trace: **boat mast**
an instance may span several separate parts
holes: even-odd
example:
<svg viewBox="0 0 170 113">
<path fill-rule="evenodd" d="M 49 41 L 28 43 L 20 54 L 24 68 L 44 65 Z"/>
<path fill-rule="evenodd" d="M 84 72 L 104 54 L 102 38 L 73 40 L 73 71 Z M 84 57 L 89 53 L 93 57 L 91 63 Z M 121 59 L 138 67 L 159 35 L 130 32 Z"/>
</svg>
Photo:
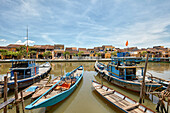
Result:
<svg viewBox="0 0 170 113">
<path fill-rule="evenodd" d="M 27 27 L 27 59 L 28 57 L 28 25 Z"/>
</svg>

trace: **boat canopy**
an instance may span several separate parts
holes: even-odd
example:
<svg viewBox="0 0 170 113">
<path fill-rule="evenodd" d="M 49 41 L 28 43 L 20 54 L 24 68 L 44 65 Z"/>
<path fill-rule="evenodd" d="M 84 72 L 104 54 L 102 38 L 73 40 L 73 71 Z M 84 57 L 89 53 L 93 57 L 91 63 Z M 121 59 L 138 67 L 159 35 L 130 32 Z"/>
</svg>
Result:
<svg viewBox="0 0 170 113">
<path fill-rule="evenodd" d="M 24 62 L 29 61 L 35 61 L 35 59 L 21 59 L 17 60 L 9 60 L 12 62 L 19 62 L 17 61 L 22 62 L 26 61 Z"/>
<path fill-rule="evenodd" d="M 36 66 L 35 59 L 21 59 L 19 60 L 10 60 L 12 63 L 12 67 L 10 68 L 11 72 L 11 76 L 10 79 L 13 80 L 14 78 L 14 72 L 17 72 L 18 78 L 19 79 L 23 79 L 28 78 L 34 76 L 39 73 L 39 67 L 37 64 Z"/>
</svg>

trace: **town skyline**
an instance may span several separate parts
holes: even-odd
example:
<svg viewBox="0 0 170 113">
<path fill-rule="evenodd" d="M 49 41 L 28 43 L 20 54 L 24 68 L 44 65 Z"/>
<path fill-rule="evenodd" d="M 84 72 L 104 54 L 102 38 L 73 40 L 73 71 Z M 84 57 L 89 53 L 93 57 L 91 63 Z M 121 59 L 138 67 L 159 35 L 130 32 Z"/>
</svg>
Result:
<svg viewBox="0 0 170 113">
<path fill-rule="evenodd" d="M 113 45 L 120 48 L 124 48 L 127 40 L 129 41 L 129 47 L 134 47 L 136 46 L 140 48 L 151 47 L 161 45 L 170 48 L 170 13 L 169 15 L 170 7 L 170 1 L 166 0 L 162 1 L 138 1 L 134 0 L 130 1 L 126 0 L 109 0 L 105 1 L 101 0 L 77 1 L 68 0 L 58 1 L 51 1 L 47 2 L 42 0 L 31 0 L 27 1 L 21 0 L 17 0 L 11 1 L 1 0 L 0 9 L 0 46 L 6 46 L 9 44 L 24 44 L 26 40 L 25 39 L 27 32 L 27 25 L 29 30 L 28 36 L 30 45 L 36 45 L 55 44 L 59 43 L 63 44 L 68 47 L 82 47 L 91 48 L 97 45 Z"/>
</svg>

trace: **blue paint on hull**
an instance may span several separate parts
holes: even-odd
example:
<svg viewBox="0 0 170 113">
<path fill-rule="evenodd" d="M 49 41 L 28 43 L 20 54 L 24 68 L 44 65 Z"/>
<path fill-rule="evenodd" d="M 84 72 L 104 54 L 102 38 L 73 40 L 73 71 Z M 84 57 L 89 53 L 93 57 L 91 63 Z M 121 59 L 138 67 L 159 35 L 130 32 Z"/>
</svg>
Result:
<svg viewBox="0 0 170 113">
<path fill-rule="evenodd" d="M 46 94 L 50 91 L 51 91 L 51 89 L 55 87 L 60 81 L 58 82 L 54 85 L 46 92 L 37 99 L 32 103 L 24 108 L 29 110 L 32 109 L 34 109 L 44 107 L 46 107 L 54 105 L 68 97 L 75 89 L 79 82 L 82 78 L 83 77 L 84 69 L 82 71 L 82 74 L 81 75 L 73 86 L 71 86 L 71 88 L 67 90 L 52 97 L 42 102 L 35 105 L 34 104 Z M 74 71 L 81 67 L 83 68 L 84 67 L 82 66 L 81 66 L 77 68 L 68 74 L 70 74 L 74 72 Z"/>
</svg>

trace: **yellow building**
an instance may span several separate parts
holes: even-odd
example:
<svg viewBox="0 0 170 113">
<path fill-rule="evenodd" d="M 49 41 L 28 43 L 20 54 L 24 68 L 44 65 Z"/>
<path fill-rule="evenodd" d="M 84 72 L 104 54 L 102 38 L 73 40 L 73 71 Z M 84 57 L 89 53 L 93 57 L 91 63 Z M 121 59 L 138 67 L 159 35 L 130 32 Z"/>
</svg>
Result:
<svg viewBox="0 0 170 113">
<path fill-rule="evenodd" d="M 64 45 L 60 44 L 55 44 L 54 47 L 54 51 L 52 57 L 53 55 L 53 59 L 56 58 L 64 58 L 63 54 L 64 52 Z"/>
<path fill-rule="evenodd" d="M 112 53 L 109 52 L 105 53 L 105 58 L 111 58 L 111 54 Z"/>
</svg>

